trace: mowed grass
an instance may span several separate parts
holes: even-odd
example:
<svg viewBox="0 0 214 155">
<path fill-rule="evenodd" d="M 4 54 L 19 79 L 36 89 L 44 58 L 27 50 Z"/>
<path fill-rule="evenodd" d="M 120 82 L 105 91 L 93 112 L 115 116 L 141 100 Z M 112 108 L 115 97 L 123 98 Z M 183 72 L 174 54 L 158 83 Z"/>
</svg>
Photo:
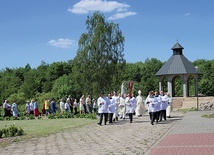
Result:
<svg viewBox="0 0 214 155">
<path fill-rule="evenodd" d="M 97 119 L 79 118 L 69 118 L 67 119 L 44 119 L 38 120 L 40 119 L 30 120 L 23 120 L 5 121 L 0 121 L 0 129 L 2 129 L 6 127 L 8 128 L 10 125 L 14 125 L 19 128 L 20 127 L 23 129 L 26 134 L 26 135 L 18 137 L 21 139 L 29 138 L 47 135 L 50 134 L 55 133 L 66 130 L 70 130 L 75 129 L 87 125 L 91 124 L 95 124 L 97 123 Z"/>
</svg>

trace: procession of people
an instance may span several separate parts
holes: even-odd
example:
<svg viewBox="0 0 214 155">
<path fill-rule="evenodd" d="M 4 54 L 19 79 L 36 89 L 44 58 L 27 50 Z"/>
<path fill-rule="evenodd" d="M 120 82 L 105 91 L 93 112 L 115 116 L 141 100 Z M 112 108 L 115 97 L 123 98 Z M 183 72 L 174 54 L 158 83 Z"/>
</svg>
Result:
<svg viewBox="0 0 214 155">
<path fill-rule="evenodd" d="M 145 99 L 142 95 L 141 90 L 138 90 L 138 95 L 132 94 L 132 89 L 133 83 L 129 83 L 129 90 L 127 95 L 124 90 L 124 86 L 122 83 L 121 89 L 121 93 L 117 94 L 116 90 L 106 94 L 103 90 L 97 100 L 92 98 L 89 94 L 85 99 L 85 95 L 82 95 L 78 104 L 77 99 L 72 99 L 70 94 L 66 99 L 60 99 L 58 106 L 54 98 L 50 100 L 46 98 L 43 103 L 41 113 L 40 113 L 39 109 L 39 105 L 36 100 L 31 100 L 31 102 L 27 101 L 25 108 L 26 116 L 33 115 L 36 117 L 40 115 L 44 116 L 48 116 L 50 114 L 56 114 L 56 108 L 59 107 L 60 111 L 60 115 L 66 113 L 64 112 L 77 114 L 78 113 L 82 114 L 87 113 L 95 113 L 99 118 L 98 126 L 102 124 L 104 118 L 104 125 L 108 124 L 112 124 L 121 120 L 128 118 L 130 123 L 132 123 L 134 118 L 133 116 L 140 117 L 144 116 L 146 112 L 148 112 L 151 124 L 154 125 L 154 122 L 159 123 L 157 122 L 166 121 L 166 119 L 171 117 L 172 105 L 172 98 L 169 93 L 164 93 L 163 91 L 157 92 L 149 91 L 148 95 Z M 18 106 L 15 100 L 11 106 L 9 102 L 10 101 L 6 100 L 3 105 L 4 113 L 4 117 L 11 116 L 18 117 L 19 113 Z"/>
<path fill-rule="evenodd" d="M 118 116 L 120 119 L 124 119 L 128 118 L 130 123 L 134 122 L 133 121 L 133 115 L 137 115 L 135 116 L 140 117 L 142 116 L 148 111 L 149 116 L 151 124 L 152 125 L 154 125 L 154 122 L 159 123 L 157 122 L 166 121 L 166 117 L 171 118 L 170 114 L 172 110 L 172 99 L 169 93 L 165 94 L 162 90 L 161 92 L 155 91 L 155 93 L 151 90 L 146 98 L 146 100 L 141 94 L 141 90 L 138 91 L 138 95 L 137 97 L 133 94 L 127 93 L 129 94 L 120 94 L 120 96 L 118 96 L 116 90 L 112 93 L 108 93 L 106 96 L 103 90 L 100 94 L 100 96 L 97 100 L 99 119 L 98 125 L 102 125 L 103 120 L 104 118 L 104 125 L 108 124 L 107 123 L 111 124 L 118 121 Z M 147 107 L 147 110 L 146 109 L 145 107 Z"/>
</svg>

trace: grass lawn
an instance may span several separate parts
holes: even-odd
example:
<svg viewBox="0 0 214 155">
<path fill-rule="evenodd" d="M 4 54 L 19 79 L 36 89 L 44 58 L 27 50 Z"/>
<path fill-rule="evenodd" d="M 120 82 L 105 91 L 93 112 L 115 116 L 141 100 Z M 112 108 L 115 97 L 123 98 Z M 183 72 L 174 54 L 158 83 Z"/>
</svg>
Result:
<svg viewBox="0 0 214 155">
<path fill-rule="evenodd" d="M 14 124 L 15 126 L 19 128 L 20 127 L 23 129 L 26 134 L 26 135 L 18 137 L 19 139 L 23 139 L 28 138 L 47 135 L 53 133 L 59 132 L 68 129 L 76 129 L 76 128 L 91 124 L 95 124 L 97 123 L 97 119 L 79 118 L 68 118 L 66 119 L 46 119 L 38 120 L 40 119 L 30 120 L 22 120 L 4 121 L 0 121 L 0 129 L 2 129 L 6 127 L 8 128 L 9 126 Z M 0 145 L 4 145 L 5 144 L 1 144 L 1 140 L 2 142 L 4 138 L 1 138 L 0 140 Z"/>
</svg>

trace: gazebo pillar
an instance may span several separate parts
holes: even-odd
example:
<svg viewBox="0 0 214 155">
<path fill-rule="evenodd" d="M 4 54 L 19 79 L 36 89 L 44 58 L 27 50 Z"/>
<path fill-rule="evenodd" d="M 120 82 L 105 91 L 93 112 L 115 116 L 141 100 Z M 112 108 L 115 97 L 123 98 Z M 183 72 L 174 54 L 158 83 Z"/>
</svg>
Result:
<svg viewBox="0 0 214 155">
<path fill-rule="evenodd" d="M 186 75 L 184 75 L 183 78 L 183 97 L 188 97 L 188 82 L 187 84 L 188 80 Z"/>
<path fill-rule="evenodd" d="M 172 92 L 172 82 L 173 76 L 168 76 L 167 79 L 168 93 L 170 93 L 171 97 L 173 95 Z"/>
<path fill-rule="evenodd" d="M 163 77 L 161 75 L 159 78 L 159 92 L 163 90 Z"/>
<path fill-rule="evenodd" d="M 159 93 L 162 89 L 162 83 L 163 82 L 159 81 Z"/>
</svg>

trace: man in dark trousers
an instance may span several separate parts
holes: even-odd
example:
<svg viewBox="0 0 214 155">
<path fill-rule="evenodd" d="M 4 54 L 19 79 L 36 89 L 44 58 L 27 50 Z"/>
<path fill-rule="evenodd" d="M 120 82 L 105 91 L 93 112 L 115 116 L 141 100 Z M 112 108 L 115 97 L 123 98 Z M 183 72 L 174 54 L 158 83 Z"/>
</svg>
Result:
<svg viewBox="0 0 214 155">
<path fill-rule="evenodd" d="M 108 108 L 109 103 L 110 105 L 110 99 L 109 101 L 108 97 L 104 96 L 104 92 L 101 92 L 100 96 L 97 101 L 98 107 L 98 112 L 100 116 L 100 121 L 99 119 L 98 125 L 102 125 L 103 115 L 104 117 L 104 123 L 106 126 L 106 122 L 108 121 L 108 112 L 107 114 L 108 110 L 107 112 Z"/>
</svg>

